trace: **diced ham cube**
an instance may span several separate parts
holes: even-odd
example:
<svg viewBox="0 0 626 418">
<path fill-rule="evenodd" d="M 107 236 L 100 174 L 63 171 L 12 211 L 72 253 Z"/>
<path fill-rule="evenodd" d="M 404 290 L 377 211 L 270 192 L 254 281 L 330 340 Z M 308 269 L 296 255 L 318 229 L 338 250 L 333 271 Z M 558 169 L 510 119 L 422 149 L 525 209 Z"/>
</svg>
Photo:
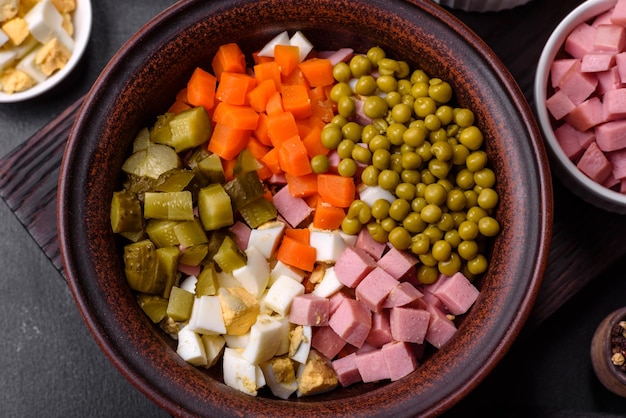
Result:
<svg viewBox="0 0 626 418">
<path fill-rule="evenodd" d="M 582 23 L 575 28 L 566 39 L 564 45 L 565 51 L 575 58 L 581 58 L 587 53 L 593 51 L 596 28 L 586 23 Z"/>
<path fill-rule="evenodd" d="M 392 246 L 378 261 L 378 265 L 389 274 L 396 279 L 399 280 L 404 276 L 418 263 L 418 258 L 405 251 L 401 251 Z"/>
<path fill-rule="evenodd" d="M 577 164 L 578 169 L 586 175 L 598 183 L 602 183 L 610 176 L 612 169 L 611 164 L 600 148 L 598 146 L 596 142 L 594 142 L 587 149 Z"/>
<path fill-rule="evenodd" d="M 606 71 L 596 73 L 595 75 L 598 81 L 597 92 L 598 95 L 602 96 L 608 91 L 614 90 L 622 86 L 622 79 L 620 75 L 619 70 L 617 65 L 613 66 L 613 67 Z"/>
<path fill-rule="evenodd" d="M 593 53 L 588 53 L 582 58 L 581 67 L 581 72 L 588 72 L 595 73 L 609 70 L 613 66 L 615 62 L 615 55 L 608 53 Z"/>
<path fill-rule="evenodd" d="M 344 300 L 350 298 L 349 296 L 342 292 L 338 292 L 334 294 L 329 298 L 329 314 L 332 316 L 337 309 Z"/>
<path fill-rule="evenodd" d="M 602 101 L 603 105 L 603 109 L 604 117 L 605 121 L 620 119 L 626 117 L 626 88 L 618 88 L 620 89 L 613 90 L 606 92 Z"/>
<path fill-rule="evenodd" d="M 561 147 L 569 159 L 573 161 L 578 160 L 590 143 L 595 140 L 595 135 L 593 130 L 585 131 L 579 131 L 568 123 L 564 123 L 554 131 L 555 136 Z"/>
<path fill-rule="evenodd" d="M 280 214 L 290 226 L 295 227 L 299 225 L 310 216 L 313 210 L 306 202 L 304 199 L 297 197 L 293 197 L 289 191 L 288 187 L 282 187 L 273 197 L 273 203 L 277 210 Z"/>
<path fill-rule="evenodd" d="M 328 325 L 329 315 L 329 308 L 330 304 L 329 299 L 321 297 L 308 293 L 309 294 L 298 295 L 293 300 L 289 315 L 289 321 L 294 324 L 301 325 L 318 326 L 324 326 Z"/>
<path fill-rule="evenodd" d="M 552 64 L 550 68 L 551 85 L 553 89 L 554 88 L 558 87 L 562 78 L 572 67 L 577 61 L 579 62 L 580 60 L 573 58 L 564 58 L 562 59 L 556 59 Z"/>
<path fill-rule="evenodd" d="M 576 108 L 576 106 L 566 94 L 562 90 L 558 90 L 546 100 L 546 106 L 551 114 L 556 120 L 560 120 Z"/>
<path fill-rule="evenodd" d="M 565 120 L 577 129 L 581 131 L 585 131 L 595 126 L 604 122 L 604 107 L 602 102 L 598 97 L 594 96 L 583 102 L 570 111 Z"/>
<path fill-rule="evenodd" d="M 596 140 L 598 146 L 603 152 L 615 151 L 626 147 L 626 120 L 618 120 L 614 121 L 610 121 L 597 126 L 595 130 Z"/>
<path fill-rule="evenodd" d="M 613 174 L 613 172 L 611 172 L 611 173 L 607 179 L 602 183 L 603 186 L 610 189 L 621 183 L 621 180 L 615 178 Z"/>
<path fill-rule="evenodd" d="M 456 332 L 456 327 L 453 321 L 441 310 L 431 305 L 427 305 L 426 310 L 430 313 L 431 317 L 427 333 L 426 332 L 425 340 L 438 349 L 442 347 Z"/>
<path fill-rule="evenodd" d="M 611 15 L 611 22 L 615 24 L 626 26 L 626 2 L 622 0 L 618 0 L 612 10 Z"/>
<path fill-rule="evenodd" d="M 611 19 L 613 10 L 611 9 L 594 18 L 592 24 L 590 24 L 594 27 L 596 27 L 602 24 L 610 24 L 614 23 Z"/>
<path fill-rule="evenodd" d="M 395 381 L 406 376 L 412 372 L 417 368 L 417 362 L 414 354 L 411 345 L 403 342 L 391 342 L 383 346 L 381 350 L 386 363 L 391 381 Z"/>
<path fill-rule="evenodd" d="M 398 285 L 398 281 L 379 267 L 377 267 L 369 273 L 358 285 L 355 292 L 357 300 L 359 300 L 373 312 L 378 312 L 382 309 L 382 305 L 385 299 L 392 289 Z"/>
<path fill-rule="evenodd" d="M 363 345 L 371 329 L 371 311 L 359 301 L 347 298 L 340 305 L 337 309 L 331 316 L 329 322 L 329 326 L 341 337 L 347 342 L 359 348 Z"/>
<path fill-rule="evenodd" d="M 339 382 L 343 387 L 362 381 L 358 368 L 356 364 L 356 353 L 352 353 L 344 357 L 337 359 L 332 362 L 332 366 Z"/>
<path fill-rule="evenodd" d="M 409 282 L 402 282 L 395 286 L 391 291 L 383 303 L 382 308 L 390 308 L 398 306 L 403 306 L 409 304 L 422 297 L 423 297 L 423 294 Z"/>
<path fill-rule="evenodd" d="M 248 225 L 240 221 L 238 221 L 229 228 L 229 231 L 233 233 L 233 239 L 240 249 L 245 250 L 248 246 L 248 242 L 251 233 L 251 229 Z"/>
<path fill-rule="evenodd" d="M 567 95 L 574 104 L 577 105 L 581 103 L 589 97 L 596 89 L 598 82 L 597 78 L 592 74 L 580 72 L 581 62 L 577 61 L 562 78 L 559 84 L 559 87 L 563 93 Z"/>
<path fill-rule="evenodd" d="M 372 345 L 376 347 L 381 347 L 385 344 L 391 342 L 393 339 L 391 333 L 389 315 L 389 310 L 384 310 L 378 313 L 373 313 L 372 318 L 372 326 L 369 334 L 366 340 L 367 343 Z"/>
<path fill-rule="evenodd" d="M 625 29 L 623 26 L 612 24 L 597 25 L 594 41 L 594 50 L 599 51 L 604 51 L 616 53 L 623 51 L 626 40 L 626 34 Z"/>
<path fill-rule="evenodd" d="M 363 382 L 373 382 L 388 379 L 390 378 L 389 370 L 387 366 L 383 352 L 379 349 L 367 352 L 357 354 L 355 359 L 358 370 Z"/>
<path fill-rule="evenodd" d="M 365 250 L 368 254 L 374 258 L 374 260 L 378 260 L 382 257 L 383 253 L 387 247 L 384 243 L 380 243 L 374 240 L 370 233 L 369 233 L 365 227 L 359 233 L 357 237 L 356 247 Z"/>
<path fill-rule="evenodd" d="M 363 249 L 358 247 L 347 247 L 342 253 L 336 263 L 334 269 L 338 280 L 346 286 L 353 288 L 357 286 L 364 277 L 375 268 L 377 267 L 376 261 Z"/>
<path fill-rule="evenodd" d="M 616 65 L 619 76 L 622 83 L 626 83 L 626 52 L 621 52 L 617 54 L 616 55 Z"/>
<path fill-rule="evenodd" d="M 626 178 L 626 148 L 621 150 L 610 152 L 605 154 L 610 162 L 612 167 L 612 177 L 616 180 L 621 180 Z M 618 184 L 617 183 L 612 185 Z"/>
<path fill-rule="evenodd" d="M 434 295 L 438 297 L 446 307 L 448 311 L 454 315 L 458 315 L 466 313 L 476 300 L 479 294 L 478 290 L 461 272 L 457 272 L 435 290 Z"/>
<path fill-rule="evenodd" d="M 395 307 L 390 310 L 390 327 L 393 338 L 397 341 L 409 342 L 421 344 L 424 340 L 428 330 L 431 314 L 427 311 L 423 309 L 418 309 L 406 307 Z"/>
<path fill-rule="evenodd" d="M 346 341 L 336 334 L 331 327 L 327 326 L 315 328 L 312 339 L 311 346 L 329 359 L 335 358 L 339 352 L 343 349 L 346 344 Z"/>
</svg>

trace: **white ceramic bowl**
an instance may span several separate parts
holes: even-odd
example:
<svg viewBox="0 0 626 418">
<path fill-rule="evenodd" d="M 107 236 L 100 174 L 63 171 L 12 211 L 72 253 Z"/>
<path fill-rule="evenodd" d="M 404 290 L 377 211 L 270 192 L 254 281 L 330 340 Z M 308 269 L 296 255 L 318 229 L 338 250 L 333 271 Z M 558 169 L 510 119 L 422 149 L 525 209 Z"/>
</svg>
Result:
<svg viewBox="0 0 626 418">
<path fill-rule="evenodd" d="M 566 155 L 559 144 L 554 133 L 551 117 L 546 106 L 546 100 L 548 96 L 548 85 L 550 78 L 550 65 L 561 50 L 565 40 L 572 30 L 581 23 L 589 20 L 609 10 L 616 4 L 617 0 L 588 0 L 569 13 L 553 32 L 543 50 L 537 66 L 534 89 L 535 105 L 538 121 L 543 132 L 545 142 L 552 158 L 552 170 L 566 186 L 584 200 L 598 207 L 615 213 L 626 214 L 626 195 L 612 190 L 597 183 L 582 173 Z"/>
<path fill-rule="evenodd" d="M 527 3 L 531 0 L 434 0 L 434 2 L 450 8 L 473 12 L 484 12 L 499 11 L 513 8 Z"/>
<path fill-rule="evenodd" d="M 90 0 L 77 0 L 76 9 L 73 16 L 74 30 L 74 48 L 69 61 L 62 69 L 54 73 L 43 82 L 37 84 L 31 88 L 18 93 L 8 94 L 0 91 L 0 103 L 11 103 L 25 101 L 36 97 L 48 91 L 61 82 L 75 68 L 83 54 L 87 46 L 91 31 L 92 25 L 92 6 Z"/>
</svg>

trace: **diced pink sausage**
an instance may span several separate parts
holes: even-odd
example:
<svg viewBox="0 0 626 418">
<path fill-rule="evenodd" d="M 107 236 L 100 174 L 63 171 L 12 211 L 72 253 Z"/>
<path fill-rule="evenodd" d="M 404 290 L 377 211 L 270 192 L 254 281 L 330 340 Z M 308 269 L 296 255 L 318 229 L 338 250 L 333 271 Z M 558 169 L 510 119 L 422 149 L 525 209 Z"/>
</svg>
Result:
<svg viewBox="0 0 626 418">
<path fill-rule="evenodd" d="M 366 275 L 377 267 L 376 261 L 362 248 L 354 247 L 346 247 L 335 264 L 334 270 L 338 280 L 347 287 L 355 288 Z"/>
<path fill-rule="evenodd" d="M 611 17 L 611 22 L 615 24 L 626 25 L 626 2 L 623 0 L 618 0 L 612 10 Z"/>
<path fill-rule="evenodd" d="M 478 290 L 461 272 L 457 272 L 435 290 L 434 295 L 438 297 L 446 307 L 448 311 L 454 315 L 458 315 L 466 313 L 476 300 L 479 294 Z"/>
<path fill-rule="evenodd" d="M 325 326 L 313 328 L 312 347 L 329 359 L 333 359 L 346 345 L 346 341 L 336 334 L 330 326 Z"/>
<path fill-rule="evenodd" d="M 393 288 L 383 303 L 382 308 L 390 308 L 398 306 L 403 306 L 409 304 L 424 296 L 415 286 L 408 282 L 402 282 Z"/>
<path fill-rule="evenodd" d="M 294 324 L 300 325 L 317 326 L 324 326 L 328 325 L 330 306 L 329 299 L 309 293 L 301 295 L 299 295 L 293 298 L 289 315 L 289 321 Z"/>
<path fill-rule="evenodd" d="M 426 307 L 431 314 L 431 318 L 425 340 L 438 349 L 442 347 L 456 332 L 456 327 L 453 321 L 446 316 L 445 312 L 433 306 Z"/>
<path fill-rule="evenodd" d="M 597 78 L 592 74 L 580 72 L 581 62 L 577 61 L 572 66 L 568 72 L 563 76 L 559 84 L 559 87 L 563 93 L 567 95 L 574 104 L 577 105 L 581 103 L 589 97 L 596 89 L 598 82 Z"/>
<path fill-rule="evenodd" d="M 612 177 L 617 180 L 621 180 L 626 178 L 626 148 L 624 149 L 607 153 L 605 154 L 611 164 L 612 168 Z"/>
<path fill-rule="evenodd" d="M 344 357 L 334 360 L 331 364 L 334 370 L 338 380 L 340 384 L 344 387 L 348 386 L 355 383 L 362 381 L 361 377 L 359 373 L 358 368 L 356 364 L 356 353 L 352 353 Z"/>
<path fill-rule="evenodd" d="M 237 244 L 240 249 L 245 250 L 248 246 L 249 239 L 251 234 L 251 230 L 249 226 L 243 222 L 238 221 L 229 228 L 229 231 L 233 233 L 235 243 Z"/>
<path fill-rule="evenodd" d="M 329 299 L 329 315 L 333 316 L 332 315 L 337 309 L 343 301 L 344 300 L 350 298 L 349 296 L 344 293 L 340 291 L 332 295 Z"/>
<path fill-rule="evenodd" d="M 357 236 L 357 241 L 355 246 L 364 250 L 371 256 L 376 260 L 379 260 L 382 256 L 386 248 L 386 244 L 375 241 L 371 235 L 364 227 Z"/>
<path fill-rule="evenodd" d="M 572 67 L 576 62 L 581 60 L 573 58 L 563 58 L 554 60 L 550 68 L 551 86 L 554 88 L 558 87 L 562 78 Z"/>
<path fill-rule="evenodd" d="M 576 108 L 576 106 L 566 94 L 562 90 L 558 90 L 546 100 L 546 106 L 551 114 L 556 120 L 560 120 Z"/>
<path fill-rule="evenodd" d="M 293 197 L 290 193 L 288 187 L 282 187 L 273 197 L 273 203 L 277 210 L 287 223 L 293 227 L 297 227 L 299 225 L 310 216 L 313 210 L 306 202 L 304 199 L 297 197 Z"/>
<path fill-rule="evenodd" d="M 397 341 L 409 342 L 421 344 L 424 340 L 428 330 L 431 315 L 428 311 L 421 309 L 417 309 L 405 307 L 395 307 L 390 310 L 390 327 L 393 338 Z"/>
<path fill-rule="evenodd" d="M 603 24 L 597 26 L 594 41 L 594 50 L 599 51 L 604 51 L 616 53 L 622 51 L 624 47 L 626 39 L 626 34 L 625 29 L 623 26 L 612 24 Z"/>
<path fill-rule="evenodd" d="M 575 58 L 581 58 L 587 53 L 593 51 L 596 28 L 586 23 L 582 23 L 576 27 L 566 39 L 564 46 L 565 51 Z"/>
<path fill-rule="evenodd" d="M 349 298 L 343 301 L 329 320 L 329 326 L 342 338 L 359 349 L 363 345 L 371 329 L 371 311 L 360 302 Z"/>
<path fill-rule="evenodd" d="M 602 102 L 598 97 L 594 96 L 583 102 L 570 111 L 565 120 L 577 129 L 581 131 L 585 131 L 595 126 L 604 122 L 604 107 Z"/>
<path fill-rule="evenodd" d="M 610 24 L 614 23 L 611 19 L 612 13 L 612 9 L 611 9 L 599 15 L 593 19 L 592 26 L 595 27 L 602 24 Z"/>
<path fill-rule="evenodd" d="M 582 155 L 584 151 L 589 145 L 589 144 L 595 140 L 595 135 L 593 130 L 585 131 L 580 131 L 576 129 L 568 123 L 564 123 L 554 131 L 555 136 L 561 147 L 569 159 L 573 161 L 577 160 Z"/>
<path fill-rule="evenodd" d="M 604 123 L 600 125 L 596 126 L 595 132 L 597 145 L 601 150 L 606 152 L 619 150 L 626 147 L 626 120 L 617 120 Z"/>
<path fill-rule="evenodd" d="M 378 312 L 382 309 L 382 305 L 385 299 L 394 287 L 398 285 L 398 281 L 379 267 L 376 268 L 366 275 L 361 282 L 357 285 L 355 293 L 357 300 L 361 301 L 366 306 L 373 312 Z"/>
<path fill-rule="evenodd" d="M 588 72 L 595 73 L 609 70 L 613 66 L 615 62 L 615 55 L 607 53 L 599 53 L 591 52 L 593 53 L 588 53 L 582 58 L 581 67 L 581 72 Z"/>
<path fill-rule="evenodd" d="M 587 149 L 577 164 L 578 169 L 595 181 L 602 184 L 609 176 L 612 170 L 611 164 L 600 148 L 598 146 L 596 142 L 593 142 Z"/>
<path fill-rule="evenodd" d="M 614 120 L 626 117 L 626 88 L 619 88 L 611 91 L 607 91 L 603 98 L 603 110 L 605 122 L 606 121 Z"/>
<path fill-rule="evenodd" d="M 405 251 L 401 251 L 392 246 L 378 261 L 378 265 L 389 274 L 398 280 L 405 276 L 418 262 L 418 258 Z"/>
<path fill-rule="evenodd" d="M 621 181 L 620 180 L 615 178 L 613 174 L 613 172 L 611 172 L 611 173 L 607 179 L 602 183 L 603 186 L 607 188 L 612 188 L 617 185 L 621 183 Z"/>
<path fill-rule="evenodd" d="M 381 347 L 385 344 L 391 342 L 393 339 L 391 333 L 389 315 L 389 310 L 384 310 L 380 312 L 372 314 L 372 326 L 367 338 L 366 342 L 376 347 Z"/>
<path fill-rule="evenodd" d="M 595 75 L 598 81 L 597 94 L 602 95 L 609 91 L 614 90 L 622 86 L 622 81 L 617 64 L 607 71 L 601 72 L 596 73 Z"/>
<path fill-rule="evenodd" d="M 391 378 L 388 370 L 382 350 L 378 349 L 364 353 L 357 354 L 355 359 L 358 370 L 363 382 L 373 382 Z"/>
<path fill-rule="evenodd" d="M 389 378 L 394 381 L 406 376 L 415 370 L 418 364 L 412 349 L 411 345 L 403 342 L 391 342 L 383 346 L 381 350 L 387 366 L 389 374 Z"/>
<path fill-rule="evenodd" d="M 353 57 L 354 53 L 353 49 L 349 48 L 341 48 L 335 51 L 321 51 L 318 55 L 319 58 L 325 58 L 329 60 L 333 66 L 340 62 L 347 62 Z"/>
</svg>

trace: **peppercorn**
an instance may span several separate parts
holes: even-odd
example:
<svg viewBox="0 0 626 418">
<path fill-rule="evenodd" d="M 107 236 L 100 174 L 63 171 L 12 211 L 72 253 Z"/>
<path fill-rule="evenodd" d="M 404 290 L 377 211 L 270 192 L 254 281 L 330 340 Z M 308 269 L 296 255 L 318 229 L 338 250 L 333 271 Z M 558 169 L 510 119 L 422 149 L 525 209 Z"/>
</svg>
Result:
<svg viewBox="0 0 626 418">
<path fill-rule="evenodd" d="M 612 327 L 610 335 L 611 351 L 611 360 L 615 367 L 622 372 L 626 374 L 626 321 L 621 321 Z"/>
</svg>

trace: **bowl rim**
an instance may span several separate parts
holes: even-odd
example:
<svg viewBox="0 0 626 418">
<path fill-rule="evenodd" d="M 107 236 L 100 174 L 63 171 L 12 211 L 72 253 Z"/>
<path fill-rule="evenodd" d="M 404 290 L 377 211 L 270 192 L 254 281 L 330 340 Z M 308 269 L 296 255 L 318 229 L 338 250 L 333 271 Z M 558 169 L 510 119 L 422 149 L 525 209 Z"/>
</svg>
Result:
<svg viewBox="0 0 626 418">
<path fill-rule="evenodd" d="M 557 55 L 567 37 L 574 27 L 608 10 L 616 4 L 618 0 L 587 0 L 571 11 L 556 27 L 548 39 L 543 49 L 538 62 L 534 86 L 535 108 L 540 126 L 549 149 L 556 159 L 557 167 L 556 174 L 576 193 L 591 203 L 609 210 L 621 212 L 626 212 L 626 195 L 602 186 L 583 174 L 567 156 L 557 141 L 546 104 L 548 83 L 550 75 L 550 65 Z M 584 192 L 578 190 L 581 186 Z M 605 201 L 609 205 L 603 205 Z"/>
<path fill-rule="evenodd" d="M 86 51 L 89 41 L 93 24 L 93 13 L 91 0 L 76 0 L 76 9 L 73 16 L 74 30 L 74 48 L 70 57 L 66 65 L 61 69 L 53 74 L 41 83 L 21 92 L 10 94 L 0 91 L 0 103 L 15 103 L 29 100 L 38 97 L 54 88 L 71 73 L 78 64 Z"/>
<path fill-rule="evenodd" d="M 516 110 L 520 110 L 518 123 L 529 139 L 528 152 L 537 171 L 529 182 L 537 189 L 538 199 L 530 204 L 537 223 L 537 231 L 532 232 L 534 246 L 522 243 L 531 255 L 531 263 L 520 267 L 527 276 L 527 281 L 517 282 L 508 290 L 517 304 L 516 309 L 504 310 L 505 319 L 492 328 L 499 338 L 488 343 L 492 351 L 478 353 L 478 359 L 472 359 L 471 371 L 463 382 L 446 381 L 445 394 L 423 410 L 407 410 L 406 399 L 397 401 L 395 405 L 377 405 L 371 414 L 438 414 L 452 406 L 470 391 L 492 370 L 514 341 L 528 317 L 538 291 L 547 262 L 552 221 L 552 188 L 549 167 L 538 127 L 528 104 L 514 79 L 499 59 L 476 34 L 451 14 L 429 0 L 407 0 L 402 5 L 424 13 L 467 43 L 468 53 L 474 53 L 497 79 L 494 83 L 502 89 L 502 93 Z M 119 353 L 119 337 L 104 334 L 104 322 L 111 320 L 98 316 L 110 313 L 100 311 L 106 302 L 91 299 L 93 290 L 81 279 L 80 274 L 95 266 L 79 258 L 85 249 L 73 246 L 71 230 L 76 218 L 83 218 L 83 210 L 74 211 L 70 203 L 76 187 L 85 187 L 85 179 L 75 179 L 76 173 L 71 170 L 78 154 L 93 153 L 94 144 L 81 143 L 81 134 L 89 120 L 89 110 L 107 93 L 99 90 L 105 87 L 107 79 L 115 69 L 115 63 L 123 59 L 124 55 L 137 48 L 136 43 L 150 37 L 164 24 L 189 8 L 199 7 L 201 0 L 183 0 L 166 9 L 138 31 L 120 50 L 109 63 L 84 101 L 73 126 L 64 156 L 59 180 L 58 225 L 61 253 L 70 288 L 83 318 L 98 344 L 111 361 L 128 380 L 160 407 L 177 415 L 192 414 L 175 400 L 163 393 L 163 382 L 150 381 L 157 375 L 139 369 L 136 364 L 128 364 L 129 360 L 142 360 L 138 353 Z M 323 402 L 286 402 L 293 408 L 292 412 L 305 416 L 313 408 L 336 412 L 358 400 L 366 401 L 381 394 L 381 389 L 375 389 L 363 396 Z M 256 398 L 260 410 L 254 414 L 262 414 L 269 400 Z M 403 386 L 402 380 L 384 387 L 396 389 Z M 384 4 L 389 8 L 390 2 L 375 0 L 374 5 Z M 218 412 L 235 414 L 232 409 Z M 248 3 L 240 0 L 237 4 Z M 210 4 L 220 4 L 218 0 Z"/>
</svg>

